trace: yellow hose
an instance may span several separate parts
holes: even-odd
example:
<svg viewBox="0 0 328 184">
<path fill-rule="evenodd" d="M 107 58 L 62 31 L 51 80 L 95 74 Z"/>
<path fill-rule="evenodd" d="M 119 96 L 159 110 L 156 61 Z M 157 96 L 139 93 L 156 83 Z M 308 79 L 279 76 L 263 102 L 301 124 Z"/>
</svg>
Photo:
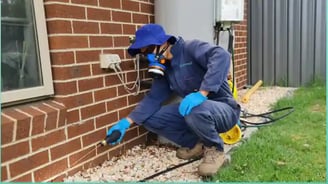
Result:
<svg viewBox="0 0 328 184">
<path fill-rule="evenodd" d="M 236 83 L 234 86 L 233 83 L 231 80 L 228 80 L 229 88 L 230 86 L 231 91 L 233 91 L 233 96 L 236 101 L 238 97 Z"/>
<path fill-rule="evenodd" d="M 251 89 L 247 91 L 245 95 L 242 97 L 241 102 L 243 103 L 247 103 L 249 101 L 250 97 L 263 83 L 262 79 L 261 81 L 260 79 Z"/>
</svg>

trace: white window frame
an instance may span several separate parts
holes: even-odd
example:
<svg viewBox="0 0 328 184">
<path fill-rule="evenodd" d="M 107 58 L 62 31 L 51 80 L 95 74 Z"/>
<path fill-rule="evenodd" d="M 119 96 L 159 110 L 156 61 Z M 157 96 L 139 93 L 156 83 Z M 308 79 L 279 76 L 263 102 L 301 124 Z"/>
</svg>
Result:
<svg viewBox="0 0 328 184">
<path fill-rule="evenodd" d="M 34 9 L 36 26 L 35 29 L 37 34 L 36 41 L 39 48 L 40 68 L 41 75 L 42 77 L 42 81 L 43 85 L 41 86 L 34 87 L 9 91 L 1 92 L 1 104 L 16 103 L 22 101 L 27 101 L 38 98 L 45 97 L 49 96 L 54 94 L 53 82 L 51 68 L 50 55 L 48 41 L 48 37 L 46 25 L 46 20 L 44 11 L 44 7 L 43 0 L 33 0 L 32 5 Z"/>
</svg>

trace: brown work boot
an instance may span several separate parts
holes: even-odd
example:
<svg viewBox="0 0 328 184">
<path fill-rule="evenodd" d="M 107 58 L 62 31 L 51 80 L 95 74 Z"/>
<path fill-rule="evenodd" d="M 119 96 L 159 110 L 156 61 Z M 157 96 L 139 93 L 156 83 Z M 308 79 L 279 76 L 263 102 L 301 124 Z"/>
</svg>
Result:
<svg viewBox="0 0 328 184">
<path fill-rule="evenodd" d="M 198 170 L 199 175 L 204 176 L 212 176 L 217 173 L 217 172 L 220 168 L 222 166 L 227 163 L 228 163 L 229 159 L 227 158 L 226 157 L 224 152 L 222 151 L 217 150 L 217 148 L 215 147 L 204 147 L 204 153 L 203 162 L 199 165 Z"/>
<path fill-rule="evenodd" d="M 176 156 L 181 159 L 185 159 L 185 160 L 197 158 L 203 155 L 203 144 L 201 143 L 197 143 L 192 149 L 185 147 L 178 148 L 177 153 L 176 151 Z"/>
</svg>

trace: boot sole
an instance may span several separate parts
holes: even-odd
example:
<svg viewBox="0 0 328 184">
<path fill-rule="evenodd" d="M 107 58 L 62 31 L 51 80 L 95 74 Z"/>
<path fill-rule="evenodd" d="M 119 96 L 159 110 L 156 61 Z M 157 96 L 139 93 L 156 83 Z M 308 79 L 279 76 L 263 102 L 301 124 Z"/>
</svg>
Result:
<svg viewBox="0 0 328 184">
<path fill-rule="evenodd" d="M 230 155 L 226 155 L 226 157 L 224 161 L 220 167 L 220 168 L 218 168 L 217 172 L 213 173 L 200 173 L 198 170 L 198 174 L 201 176 L 205 177 L 209 177 L 213 176 L 217 173 L 218 173 L 220 169 L 221 168 L 225 166 L 229 165 L 231 161 L 231 157 Z"/>
</svg>

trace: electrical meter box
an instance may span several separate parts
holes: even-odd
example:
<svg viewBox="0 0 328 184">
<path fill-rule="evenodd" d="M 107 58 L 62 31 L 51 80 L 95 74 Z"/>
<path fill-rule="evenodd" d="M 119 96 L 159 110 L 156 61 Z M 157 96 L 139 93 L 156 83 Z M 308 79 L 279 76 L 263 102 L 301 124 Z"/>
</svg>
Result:
<svg viewBox="0 0 328 184">
<path fill-rule="evenodd" d="M 240 21 L 243 21 L 244 13 L 244 0 L 216 0 L 216 22 L 222 22 L 227 21 L 231 22 L 236 21 L 236 22 Z"/>
</svg>

